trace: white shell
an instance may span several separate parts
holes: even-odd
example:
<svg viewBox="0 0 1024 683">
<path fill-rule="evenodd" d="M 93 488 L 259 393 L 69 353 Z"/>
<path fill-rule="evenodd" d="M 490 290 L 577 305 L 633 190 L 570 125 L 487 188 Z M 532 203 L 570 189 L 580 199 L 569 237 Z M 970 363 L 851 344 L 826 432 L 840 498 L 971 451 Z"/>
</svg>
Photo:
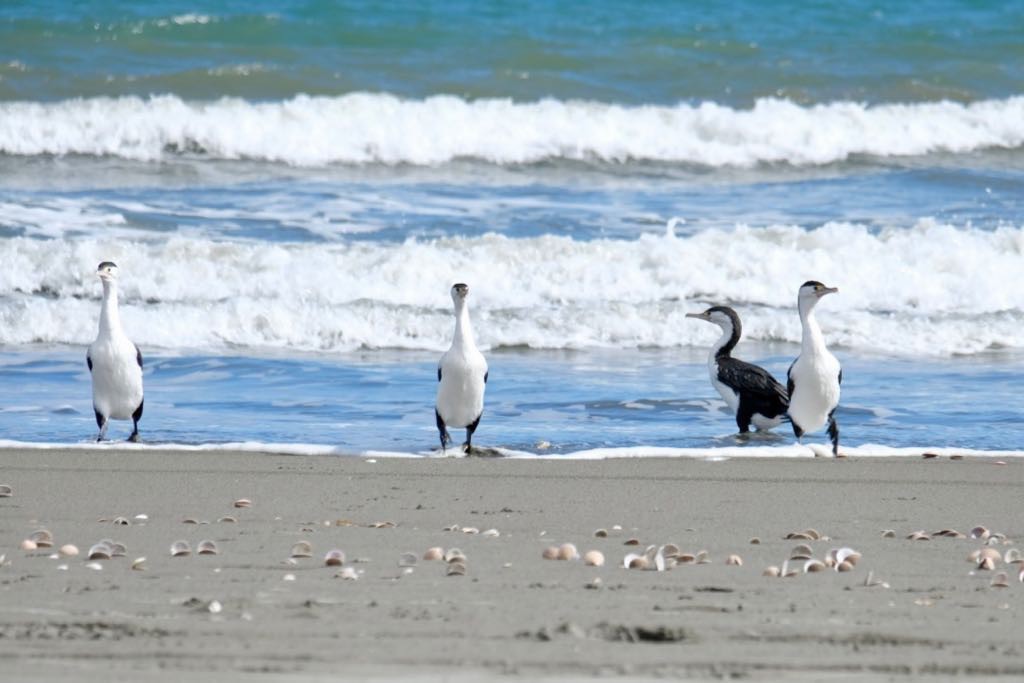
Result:
<svg viewBox="0 0 1024 683">
<path fill-rule="evenodd" d="M 34 542 L 38 548 L 47 548 L 52 547 L 53 539 L 51 532 L 45 529 L 40 529 L 29 535 L 28 539 Z"/>
<path fill-rule="evenodd" d="M 339 566 L 344 565 L 345 559 L 345 553 L 339 549 L 332 549 L 326 553 L 324 560 L 326 566 Z"/>
<path fill-rule="evenodd" d="M 605 558 L 602 552 L 598 550 L 590 550 L 585 553 L 583 557 L 584 564 L 588 566 L 603 566 L 605 562 Z"/>
<path fill-rule="evenodd" d="M 440 560 L 444 557 L 444 552 L 443 548 L 439 547 L 431 547 L 424 553 L 423 558 L 426 561 L 431 561 Z"/>
<path fill-rule="evenodd" d="M 215 542 L 211 540 L 201 540 L 197 545 L 197 549 L 196 551 L 198 555 L 215 555 L 219 554 L 219 550 Z"/>
<path fill-rule="evenodd" d="M 191 555 L 191 548 L 188 542 L 184 540 L 179 540 L 172 543 L 170 550 L 171 557 L 179 557 Z"/>
<path fill-rule="evenodd" d="M 732 554 L 728 556 L 726 561 L 726 565 L 737 566 L 742 566 L 743 562 L 742 558 L 736 554 Z"/>
<path fill-rule="evenodd" d="M 144 564 L 146 561 L 146 557 L 137 557 L 131 564 L 131 570 L 143 571 L 145 569 Z"/>
<path fill-rule="evenodd" d="M 59 555 L 66 557 L 71 557 L 79 555 L 79 549 L 75 545 L 71 544 L 64 544 L 59 550 Z"/>
<path fill-rule="evenodd" d="M 486 530 L 481 533 L 481 536 L 484 537 L 492 538 L 500 536 L 500 532 L 496 529 L 492 528 Z"/>
<path fill-rule="evenodd" d="M 242 498 L 241 499 L 235 500 L 233 504 L 234 508 L 251 508 L 252 502 L 250 499 Z"/>
<path fill-rule="evenodd" d="M 208 604 L 207 609 L 211 614 L 219 614 L 222 610 L 222 605 L 218 600 L 213 600 Z"/>
<path fill-rule="evenodd" d="M 558 555 L 557 559 L 566 561 L 579 559 L 579 554 L 575 545 L 571 543 L 564 543 L 558 549 Z"/>
<path fill-rule="evenodd" d="M 87 554 L 89 560 L 111 559 L 112 555 L 112 550 L 109 544 L 103 540 L 91 546 Z"/>
<path fill-rule="evenodd" d="M 312 544 L 307 541 L 299 541 L 292 546 L 290 553 L 290 558 L 308 558 L 312 557 Z"/>
</svg>

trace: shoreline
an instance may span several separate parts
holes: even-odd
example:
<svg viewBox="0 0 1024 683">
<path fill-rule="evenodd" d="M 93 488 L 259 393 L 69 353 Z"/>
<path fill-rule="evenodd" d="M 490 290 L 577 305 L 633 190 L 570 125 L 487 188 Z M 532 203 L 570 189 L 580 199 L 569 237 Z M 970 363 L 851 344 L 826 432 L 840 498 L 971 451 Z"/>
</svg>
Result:
<svg viewBox="0 0 1024 683">
<path fill-rule="evenodd" d="M 478 458 L 355 458 L 108 448 L 88 450 L 0 449 L 0 483 L 12 486 L 13 496 L 0 499 L 0 551 L 10 563 L 0 569 L 0 655 L 17 680 L 58 680 L 73 672 L 77 680 L 236 680 L 258 670 L 271 680 L 453 679 L 627 677 L 631 679 L 748 677 L 757 680 L 844 678 L 871 680 L 1024 676 L 1024 655 L 1013 635 L 1024 588 L 1014 574 L 1007 588 L 990 588 L 991 576 L 1016 564 L 980 572 L 964 560 L 982 541 L 936 537 L 927 542 L 906 540 L 910 532 L 983 526 L 1006 535 L 1011 549 L 1024 534 L 1017 509 L 1024 489 L 1023 462 L 1000 466 L 985 458 L 726 459 L 644 458 L 585 460 Z M 785 579 L 761 576 L 766 565 L 780 565 L 800 542 L 809 544 L 819 559 L 831 548 L 850 546 L 863 555 L 854 571 L 811 573 Z M 80 557 L 50 559 L 51 550 L 19 551 L 21 540 L 40 527 L 53 532 L 55 548 L 73 542 L 83 552 L 104 537 L 126 544 L 127 556 L 98 561 L 98 571 Z M 624 554 L 668 542 L 691 554 L 706 549 L 711 563 L 680 566 L 665 572 L 623 569 Z M 466 556 L 466 576 L 446 576 L 446 564 L 418 559 L 410 574 L 399 564 L 405 551 L 420 557 L 430 547 L 460 548 Z M 541 559 L 544 547 L 566 543 L 605 553 L 603 567 Z M 170 557 L 169 546 L 176 540 L 215 540 L 221 554 Z M 325 552 L 342 548 L 358 580 L 336 578 L 340 568 L 323 566 Z M 831 537 L 826 542 L 785 539 L 785 534 L 812 528 Z M 312 557 L 288 561 L 291 546 L 302 539 L 313 544 Z M 499 531 L 497 537 L 443 530 L 454 525 Z M 143 555 L 146 571 L 132 571 L 131 562 Z M 731 553 L 743 558 L 742 567 L 725 564 Z M 249 509 L 231 506 L 239 497 L 253 501 Z M 890 587 L 863 585 L 869 574 Z"/>
</svg>

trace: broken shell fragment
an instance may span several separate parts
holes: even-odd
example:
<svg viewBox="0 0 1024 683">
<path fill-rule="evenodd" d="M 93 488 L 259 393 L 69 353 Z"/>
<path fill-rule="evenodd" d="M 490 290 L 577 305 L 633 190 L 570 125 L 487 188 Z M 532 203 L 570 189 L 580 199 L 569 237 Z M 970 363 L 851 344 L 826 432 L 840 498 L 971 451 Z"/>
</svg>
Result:
<svg viewBox="0 0 1024 683">
<path fill-rule="evenodd" d="M 550 560 L 554 560 L 558 559 L 559 553 L 559 548 L 555 546 L 548 546 L 542 551 L 542 555 L 543 559 Z"/>
<path fill-rule="evenodd" d="M 990 583 L 991 587 L 996 588 L 1009 588 L 1009 580 L 1007 574 L 1004 572 L 1000 572 L 995 575 L 992 579 Z"/>
<path fill-rule="evenodd" d="M 146 557 L 139 557 L 134 560 L 130 565 L 132 570 L 141 571 L 146 570 L 144 565 L 146 561 Z"/>
<path fill-rule="evenodd" d="M 103 569 L 101 564 L 97 562 L 87 562 L 84 566 L 89 569 L 98 571 Z"/>
<path fill-rule="evenodd" d="M 699 550 L 695 557 L 696 564 L 708 564 L 712 562 L 709 555 L 708 551 L 704 550 Z"/>
<path fill-rule="evenodd" d="M 296 580 L 296 575 L 292 573 L 288 573 L 284 575 L 283 574 L 282 580 L 291 582 Z"/>
<path fill-rule="evenodd" d="M 446 570 L 446 576 L 462 576 L 466 574 L 466 565 L 460 561 L 456 561 L 449 564 Z"/>
<path fill-rule="evenodd" d="M 1024 562 L 1024 560 L 1020 552 L 1017 548 L 1011 548 L 1006 551 L 1003 559 L 1007 564 L 1016 563 L 1020 563 Z"/>
<path fill-rule="evenodd" d="M 345 555 L 343 551 L 339 549 L 332 549 L 326 553 L 324 560 L 326 566 L 340 566 L 344 564 L 345 560 Z"/>
<path fill-rule="evenodd" d="M 88 559 L 93 560 L 104 560 L 111 559 L 112 555 L 112 550 L 109 544 L 103 540 L 91 546 L 87 554 Z"/>
<path fill-rule="evenodd" d="M 188 542 L 184 540 L 179 540 L 172 543 L 170 550 L 171 557 L 181 557 L 191 555 L 191 548 Z"/>
<path fill-rule="evenodd" d="M 75 545 L 71 544 L 64 544 L 59 550 L 59 555 L 66 557 L 71 557 L 79 555 L 79 549 Z"/>
<path fill-rule="evenodd" d="M 233 506 L 236 508 L 250 508 L 252 505 L 252 501 L 246 498 L 242 498 L 234 501 Z"/>
<path fill-rule="evenodd" d="M 492 528 L 484 531 L 481 534 L 482 537 L 490 538 L 494 538 L 500 536 L 500 532 L 496 529 Z"/>
<path fill-rule="evenodd" d="M 197 519 L 189 517 L 182 520 L 183 525 L 184 524 L 190 524 L 195 525 L 199 523 Z"/>
<path fill-rule="evenodd" d="M 680 553 L 675 556 L 676 564 L 695 564 L 697 560 L 696 556 L 692 554 L 688 553 Z"/>
<path fill-rule="evenodd" d="M 215 542 L 211 540 L 201 540 L 197 545 L 196 551 L 198 555 L 215 555 L 219 554 L 219 550 Z"/>
<path fill-rule="evenodd" d="M 424 553 L 423 558 L 426 561 L 430 561 L 441 560 L 444 555 L 444 550 L 440 547 L 431 547 Z"/>
<path fill-rule="evenodd" d="M 922 540 L 926 541 L 931 540 L 931 536 L 927 533 L 922 530 L 918 530 L 908 535 L 907 538 L 909 540 Z"/>
<path fill-rule="evenodd" d="M 310 542 L 306 541 L 299 541 L 292 546 L 290 553 L 290 558 L 308 558 L 312 557 L 312 546 Z"/>
<path fill-rule="evenodd" d="M 564 543 L 558 549 L 558 559 L 560 560 L 567 561 L 579 559 L 579 554 L 575 545 L 571 543 Z"/>
<path fill-rule="evenodd" d="M 29 535 L 28 539 L 36 543 L 37 548 L 47 548 L 52 547 L 53 541 L 51 532 L 45 529 L 40 529 L 35 531 Z"/>
<path fill-rule="evenodd" d="M 11 497 L 13 494 L 13 490 L 11 486 L 3 484 L 5 485 L 0 485 L 0 498 L 7 497 Z"/>
<path fill-rule="evenodd" d="M 732 554 L 728 556 L 726 561 L 726 565 L 735 566 L 742 566 L 743 562 L 742 558 L 736 554 Z"/>
<path fill-rule="evenodd" d="M 982 557 L 979 562 L 977 566 L 978 570 L 985 570 L 989 571 L 994 569 L 996 565 L 994 560 L 990 557 Z"/>
<path fill-rule="evenodd" d="M 131 522 L 128 518 L 121 516 L 112 519 L 112 524 L 117 525 L 122 525 L 127 526 L 131 524 Z"/>
<path fill-rule="evenodd" d="M 596 577 L 583 586 L 587 589 L 596 590 L 601 588 L 603 583 L 600 577 Z"/>
<path fill-rule="evenodd" d="M 605 562 L 605 558 L 602 552 L 595 550 L 590 550 L 584 554 L 583 559 L 585 565 L 590 566 L 603 566 Z"/>
<path fill-rule="evenodd" d="M 466 558 L 465 554 L 459 548 L 452 548 L 444 553 L 444 561 L 448 563 L 457 562 L 465 562 Z"/>
<path fill-rule="evenodd" d="M 966 538 L 966 535 L 954 529 L 950 529 L 946 528 L 934 533 L 933 536 L 936 536 L 952 538 Z"/>
<path fill-rule="evenodd" d="M 462 533 L 470 535 L 474 535 L 479 534 L 479 529 L 475 527 L 462 527 Z"/>
</svg>

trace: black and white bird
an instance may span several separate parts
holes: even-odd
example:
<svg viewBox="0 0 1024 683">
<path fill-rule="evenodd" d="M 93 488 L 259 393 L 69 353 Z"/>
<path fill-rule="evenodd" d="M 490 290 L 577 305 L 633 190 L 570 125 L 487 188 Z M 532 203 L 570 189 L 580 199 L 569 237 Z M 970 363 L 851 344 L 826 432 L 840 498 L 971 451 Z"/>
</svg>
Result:
<svg viewBox="0 0 1024 683">
<path fill-rule="evenodd" d="M 103 441 L 110 419 L 133 420 L 133 430 L 128 440 L 136 443 L 140 440 L 138 427 L 143 411 L 143 382 L 142 373 L 143 359 L 138 347 L 127 337 L 121 325 L 118 306 L 118 267 L 113 262 L 105 261 L 99 264 L 97 273 L 103 285 L 103 299 L 97 337 L 87 351 L 87 364 L 92 375 L 93 405 L 99 433 L 96 441 Z"/>
<path fill-rule="evenodd" d="M 466 428 L 466 441 L 463 445 L 464 452 L 468 454 L 471 450 L 471 439 L 480 421 L 483 410 L 485 389 L 488 378 L 488 368 L 486 360 L 476 346 L 469 314 L 467 300 L 469 289 L 466 284 L 457 283 L 451 289 L 456 321 L 453 340 L 450 348 L 440 359 L 437 373 L 439 382 L 435 409 L 437 426 L 443 451 L 452 440 L 446 427 Z"/>
<path fill-rule="evenodd" d="M 688 313 L 687 317 L 701 319 L 715 324 L 721 328 L 722 335 L 711 348 L 708 360 L 709 373 L 712 384 L 735 415 L 737 425 L 740 433 L 749 433 L 751 423 L 759 430 L 770 430 L 784 421 L 788 405 L 788 396 L 784 387 L 767 371 L 760 367 L 732 357 L 731 353 L 741 337 L 742 327 L 739 316 L 732 308 L 725 306 L 713 306 L 701 313 Z"/>
<path fill-rule="evenodd" d="M 802 329 L 801 352 L 788 370 L 789 415 L 794 432 L 798 440 L 806 433 L 817 431 L 827 424 L 834 456 L 838 456 L 839 432 L 835 412 L 839 403 L 842 374 L 840 363 L 826 347 L 822 332 L 813 312 L 814 307 L 823 296 L 838 292 L 838 288 L 827 287 L 819 281 L 807 281 L 798 290 L 798 306 Z"/>
</svg>

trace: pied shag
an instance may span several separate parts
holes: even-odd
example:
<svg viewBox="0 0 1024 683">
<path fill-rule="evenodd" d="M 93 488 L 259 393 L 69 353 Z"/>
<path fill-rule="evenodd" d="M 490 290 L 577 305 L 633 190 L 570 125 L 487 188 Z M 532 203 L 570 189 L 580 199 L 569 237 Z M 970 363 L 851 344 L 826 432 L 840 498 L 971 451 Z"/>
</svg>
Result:
<svg viewBox="0 0 1024 683">
<path fill-rule="evenodd" d="M 469 289 L 466 284 L 457 283 L 451 289 L 456 321 L 452 344 L 448 351 L 441 357 L 437 372 L 439 382 L 435 409 L 436 421 L 443 451 L 452 440 L 446 427 L 466 428 L 466 441 L 463 445 L 463 451 L 468 454 L 471 450 L 471 440 L 482 416 L 485 389 L 488 378 L 488 368 L 486 360 L 476 346 L 469 315 L 467 300 Z"/>
<path fill-rule="evenodd" d="M 734 414 L 740 433 L 748 433 L 751 423 L 759 430 L 769 430 L 779 425 L 784 420 L 788 405 L 788 396 L 784 387 L 768 372 L 760 367 L 732 357 L 731 353 L 741 337 L 742 327 L 739 316 L 732 308 L 725 306 L 713 306 L 701 313 L 688 313 L 687 317 L 701 319 L 718 325 L 724 332 L 712 347 L 708 360 L 709 371 L 711 382 Z"/>
<path fill-rule="evenodd" d="M 92 376 L 93 404 L 96 421 L 99 428 L 98 441 L 103 441 L 110 419 L 133 420 L 133 430 L 128 441 L 136 442 L 140 440 L 138 427 L 143 411 L 143 359 L 138 347 L 127 337 L 121 325 L 118 307 L 118 267 L 113 262 L 105 261 L 98 265 L 97 274 L 103 284 L 103 299 L 99 323 L 98 335 L 87 351 L 87 364 Z"/>
<path fill-rule="evenodd" d="M 798 306 L 802 329 L 801 352 L 788 370 L 788 391 L 790 399 L 788 414 L 798 441 L 805 433 L 817 431 L 827 424 L 834 456 L 838 456 L 839 429 L 834 415 L 840 399 L 840 388 L 842 380 L 842 370 L 839 362 L 827 348 L 819 325 L 813 313 L 814 307 L 823 296 L 838 292 L 838 288 L 827 287 L 818 281 L 807 281 L 798 290 Z"/>
</svg>

